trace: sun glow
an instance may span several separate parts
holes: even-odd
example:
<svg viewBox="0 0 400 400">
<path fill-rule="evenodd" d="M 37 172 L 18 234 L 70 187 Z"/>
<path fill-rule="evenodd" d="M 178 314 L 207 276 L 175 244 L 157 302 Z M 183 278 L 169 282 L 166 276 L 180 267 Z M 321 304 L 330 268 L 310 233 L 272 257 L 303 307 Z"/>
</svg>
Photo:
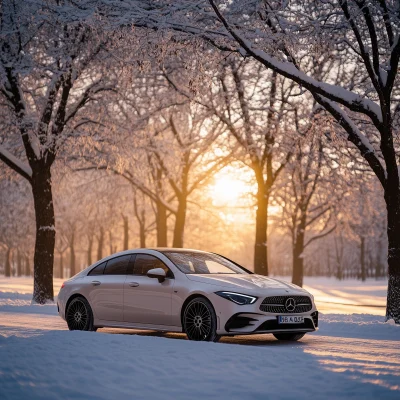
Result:
<svg viewBox="0 0 400 400">
<path fill-rule="evenodd" d="M 241 219 L 248 221 L 253 220 L 252 214 L 256 211 L 256 198 L 257 188 L 252 171 L 236 167 L 230 166 L 224 168 L 215 175 L 213 181 L 208 187 L 208 192 L 213 206 L 220 209 L 221 216 L 226 220 L 233 221 L 237 221 Z M 270 217 L 274 216 L 281 212 L 281 207 L 270 203 L 269 208 L 269 213 Z"/>
<path fill-rule="evenodd" d="M 253 185 L 249 182 L 249 177 L 247 172 L 237 168 L 227 167 L 220 171 L 214 178 L 213 182 L 209 187 L 209 193 L 215 206 L 234 207 L 244 207 L 249 206 L 254 189 Z"/>
</svg>

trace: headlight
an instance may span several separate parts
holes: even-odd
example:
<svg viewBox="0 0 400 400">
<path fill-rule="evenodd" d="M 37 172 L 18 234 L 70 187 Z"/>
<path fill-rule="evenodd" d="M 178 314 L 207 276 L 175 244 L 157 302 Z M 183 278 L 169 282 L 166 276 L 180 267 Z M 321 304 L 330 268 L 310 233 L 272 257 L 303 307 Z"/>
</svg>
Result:
<svg viewBox="0 0 400 400">
<path fill-rule="evenodd" d="M 239 305 L 254 304 L 257 299 L 257 297 L 242 294 L 238 293 L 224 291 L 219 291 L 214 293 L 221 297 L 222 297 L 231 301 Z"/>
</svg>

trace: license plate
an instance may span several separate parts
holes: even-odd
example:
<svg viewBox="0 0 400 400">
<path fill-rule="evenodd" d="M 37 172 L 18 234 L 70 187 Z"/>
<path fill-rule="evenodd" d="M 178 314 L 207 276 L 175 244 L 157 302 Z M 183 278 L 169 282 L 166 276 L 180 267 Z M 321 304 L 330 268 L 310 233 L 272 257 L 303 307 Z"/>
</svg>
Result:
<svg viewBox="0 0 400 400">
<path fill-rule="evenodd" d="M 279 316 L 278 319 L 278 323 L 281 324 L 299 324 L 304 323 L 304 317 L 302 316 Z"/>
</svg>

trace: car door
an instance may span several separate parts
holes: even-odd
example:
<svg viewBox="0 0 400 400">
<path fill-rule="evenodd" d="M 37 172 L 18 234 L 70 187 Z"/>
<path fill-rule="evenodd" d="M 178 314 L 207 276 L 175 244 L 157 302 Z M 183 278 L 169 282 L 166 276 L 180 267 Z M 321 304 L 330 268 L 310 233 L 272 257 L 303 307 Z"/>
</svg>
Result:
<svg viewBox="0 0 400 400">
<path fill-rule="evenodd" d="M 125 255 L 113 258 L 101 264 L 91 271 L 86 278 L 91 288 L 89 294 L 89 301 L 92 306 L 95 317 L 101 320 L 123 322 L 123 296 L 124 284 L 126 279 L 129 262 L 131 255 Z"/>
<path fill-rule="evenodd" d="M 174 285 L 174 277 L 172 271 L 159 259 L 153 255 L 145 254 L 137 254 L 134 263 L 132 274 L 128 274 L 124 287 L 124 321 L 132 323 L 158 325 L 172 325 L 171 320 L 171 315 L 172 293 Z M 166 272 L 166 278 L 163 282 L 159 282 L 158 279 L 146 277 L 147 271 L 154 268 L 163 268 Z"/>
</svg>

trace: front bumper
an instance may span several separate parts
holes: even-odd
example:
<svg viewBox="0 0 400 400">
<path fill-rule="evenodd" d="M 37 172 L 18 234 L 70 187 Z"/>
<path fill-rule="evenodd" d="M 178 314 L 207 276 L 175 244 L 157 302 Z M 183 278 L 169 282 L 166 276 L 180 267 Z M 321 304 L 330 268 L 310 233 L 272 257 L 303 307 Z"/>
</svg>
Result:
<svg viewBox="0 0 400 400">
<path fill-rule="evenodd" d="M 298 324 L 278 324 L 278 315 L 270 315 L 243 313 L 238 313 L 229 318 L 224 327 L 225 332 L 228 334 L 239 334 L 261 333 L 284 332 L 310 332 L 315 331 L 318 327 L 318 311 L 314 311 L 313 313 L 305 315 L 303 314 L 295 314 L 295 316 L 304 316 L 304 323 Z"/>
<path fill-rule="evenodd" d="M 214 295 L 212 300 L 218 319 L 218 323 L 217 334 L 222 335 L 239 335 L 263 333 L 294 332 L 311 332 L 318 329 L 318 312 L 313 301 L 311 310 L 301 313 L 272 313 L 260 311 L 260 306 L 264 298 L 261 295 L 254 304 L 241 306 L 221 297 Z M 278 324 L 278 315 L 293 316 L 300 316 L 304 317 L 304 323 L 298 324 Z M 278 295 L 282 293 L 269 293 L 269 295 Z"/>
</svg>

